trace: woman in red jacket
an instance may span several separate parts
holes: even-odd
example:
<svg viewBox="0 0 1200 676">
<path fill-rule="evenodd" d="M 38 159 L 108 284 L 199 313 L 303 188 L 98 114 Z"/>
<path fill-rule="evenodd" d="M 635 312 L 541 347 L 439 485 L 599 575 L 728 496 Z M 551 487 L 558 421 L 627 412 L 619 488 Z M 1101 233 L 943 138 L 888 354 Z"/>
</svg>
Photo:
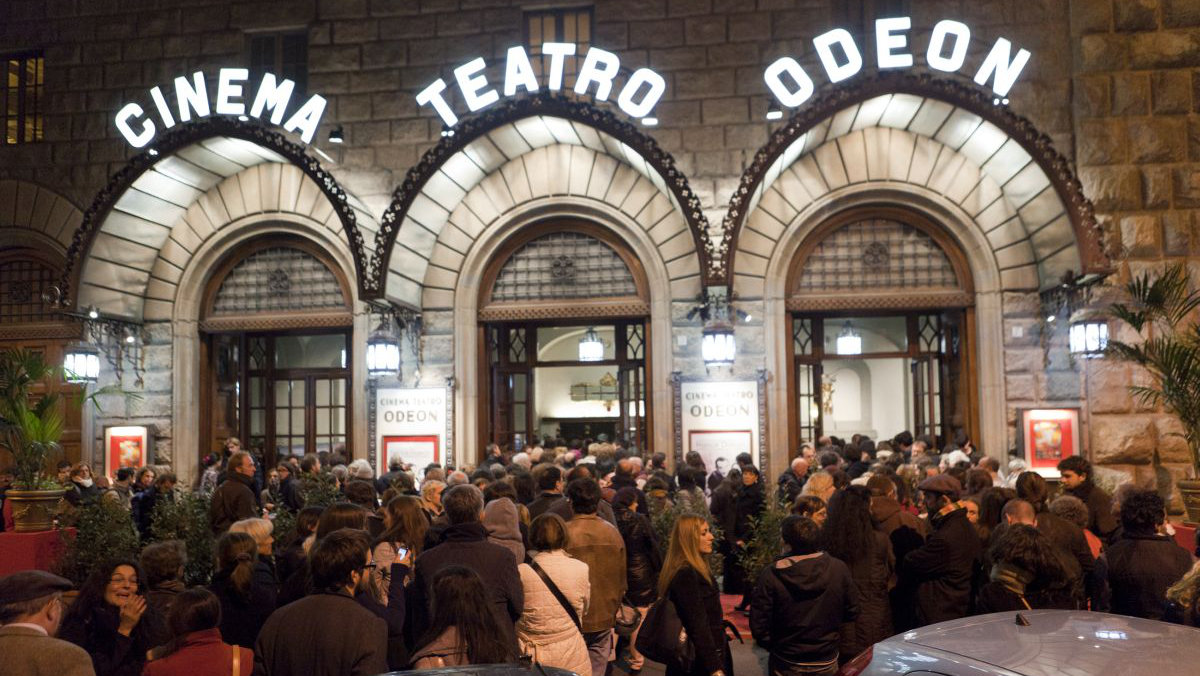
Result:
<svg viewBox="0 0 1200 676">
<path fill-rule="evenodd" d="M 168 616 L 168 625 L 173 638 L 165 645 L 150 652 L 151 659 L 144 668 L 143 676 L 228 676 L 235 674 L 250 676 L 253 668 L 253 651 L 223 642 L 219 628 L 222 605 L 213 593 L 203 588 L 195 588 L 179 593 Z"/>
</svg>

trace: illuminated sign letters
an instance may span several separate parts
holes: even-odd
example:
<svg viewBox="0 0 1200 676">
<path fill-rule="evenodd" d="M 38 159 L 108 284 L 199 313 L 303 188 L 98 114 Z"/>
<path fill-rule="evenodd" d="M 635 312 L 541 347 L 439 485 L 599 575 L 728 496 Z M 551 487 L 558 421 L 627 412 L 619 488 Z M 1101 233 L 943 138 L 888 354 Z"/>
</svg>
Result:
<svg viewBox="0 0 1200 676">
<path fill-rule="evenodd" d="M 859 73 L 863 66 L 863 56 L 852 35 L 844 29 L 837 28 L 816 36 L 813 43 L 817 56 L 831 83 L 841 82 Z M 973 78 L 978 85 L 987 85 L 991 80 L 991 88 L 996 97 L 1004 99 L 1029 60 L 1031 52 L 1019 48 L 1013 56 L 1013 43 L 1002 37 L 997 39 Z M 926 52 L 926 62 L 932 69 L 947 72 L 957 72 L 964 64 L 970 39 L 970 30 L 964 23 L 944 19 L 934 26 Z M 770 64 L 764 72 L 765 83 L 779 102 L 786 107 L 799 107 L 813 95 L 815 87 L 812 79 L 796 59 L 786 56 Z M 911 18 L 895 17 L 876 20 L 875 51 L 879 70 L 913 67 L 914 59 L 909 50 L 907 33 L 911 28 Z"/>
<path fill-rule="evenodd" d="M 620 71 L 620 60 L 617 54 L 592 46 L 584 56 L 573 90 L 576 94 L 591 95 L 596 101 L 607 101 L 612 93 L 615 79 Z M 666 84 L 662 76 L 648 68 L 639 68 L 631 74 L 617 96 L 617 106 L 630 117 L 641 118 L 648 116 L 665 92 Z M 454 69 L 453 74 L 463 100 L 472 113 L 496 103 L 502 94 L 491 86 L 483 72 L 487 66 L 483 58 L 476 58 Z M 507 50 L 502 91 L 505 97 L 513 96 L 520 90 L 532 93 L 541 87 L 524 47 L 516 46 Z M 565 57 L 577 54 L 575 43 L 550 43 L 542 44 L 542 55 L 551 59 L 545 85 L 551 91 L 562 90 Z M 415 95 L 418 105 L 430 105 L 447 126 L 454 126 L 460 120 L 444 96 L 448 84 L 440 78 Z"/>
<path fill-rule="evenodd" d="M 176 125 L 176 113 L 180 122 L 188 122 L 195 118 L 207 117 L 214 112 L 218 115 L 260 118 L 268 111 L 271 124 L 282 125 L 286 131 L 297 131 L 306 145 L 312 141 L 326 108 L 327 100 L 318 95 L 311 96 L 284 122 L 284 116 L 295 89 L 295 83 L 288 79 L 279 79 L 271 73 L 264 74 L 252 99 L 247 98 L 248 91 L 244 84 L 249 78 L 249 70 L 242 68 L 222 68 L 218 74 L 215 100 L 212 107 L 203 72 L 195 72 L 189 77 L 174 78 L 175 110 L 171 108 L 160 86 L 152 88 L 150 94 L 159 121 L 166 130 Z M 159 128 L 139 103 L 127 103 L 118 112 L 114 121 L 119 132 L 133 147 L 142 148 L 151 142 Z M 251 101 L 248 113 L 246 101 Z"/>
</svg>

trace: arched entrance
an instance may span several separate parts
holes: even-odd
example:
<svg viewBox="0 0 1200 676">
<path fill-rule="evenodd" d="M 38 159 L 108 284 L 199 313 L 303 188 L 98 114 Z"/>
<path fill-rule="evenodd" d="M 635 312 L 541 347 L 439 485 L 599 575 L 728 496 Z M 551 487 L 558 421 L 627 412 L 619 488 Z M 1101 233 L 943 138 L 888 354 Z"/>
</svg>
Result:
<svg viewBox="0 0 1200 676">
<path fill-rule="evenodd" d="M 650 308 L 648 286 L 643 268 L 628 247 L 608 229 L 579 219 L 554 219 L 529 226 L 503 244 L 484 271 L 479 300 L 479 325 L 486 356 L 479 382 L 488 384 L 480 402 L 480 420 L 485 423 L 484 439 L 519 451 L 532 437 L 569 439 L 618 438 L 639 449 L 646 449 L 649 438 L 648 349 Z"/>
<path fill-rule="evenodd" d="M 857 432 L 875 439 L 889 439 L 903 430 L 944 440 L 959 429 L 978 437 L 978 402 L 974 372 L 974 284 L 963 253 L 942 227 L 916 211 L 873 204 L 847 210 L 830 217 L 806 237 L 794 257 L 788 273 L 786 307 L 790 317 L 792 366 L 788 373 L 789 447 L 827 435 L 848 437 Z"/>
<path fill-rule="evenodd" d="M 248 241 L 230 252 L 207 280 L 199 326 L 201 353 L 201 448 L 214 449 L 229 436 L 237 436 L 246 448 L 259 452 L 269 467 L 280 458 L 312 452 L 342 452 L 344 458 L 351 458 L 350 433 L 352 404 L 351 372 L 353 316 L 351 286 L 334 261 L 316 244 L 299 237 L 268 235 Z"/>
</svg>

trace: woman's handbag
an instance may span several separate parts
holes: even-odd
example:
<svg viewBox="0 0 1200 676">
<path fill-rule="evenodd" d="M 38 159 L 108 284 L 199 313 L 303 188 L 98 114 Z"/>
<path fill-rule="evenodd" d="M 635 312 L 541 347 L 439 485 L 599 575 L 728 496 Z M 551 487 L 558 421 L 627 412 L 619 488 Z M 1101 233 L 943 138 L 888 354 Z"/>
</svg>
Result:
<svg viewBox="0 0 1200 676">
<path fill-rule="evenodd" d="M 690 671 L 695 655 L 694 648 L 679 617 L 674 603 L 664 594 L 647 612 L 636 641 L 637 651 L 649 659 L 667 665 L 673 665 L 684 671 Z"/>
<path fill-rule="evenodd" d="M 642 619 L 641 611 L 636 607 L 623 600 L 617 611 L 614 629 L 617 636 L 624 638 L 628 638 L 637 630 Z"/>
</svg>

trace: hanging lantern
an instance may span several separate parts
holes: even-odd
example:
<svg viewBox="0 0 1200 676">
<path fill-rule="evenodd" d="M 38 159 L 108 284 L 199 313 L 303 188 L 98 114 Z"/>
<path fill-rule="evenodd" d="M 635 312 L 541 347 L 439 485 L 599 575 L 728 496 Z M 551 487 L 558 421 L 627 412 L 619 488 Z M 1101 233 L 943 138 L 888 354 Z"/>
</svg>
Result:
<svg viewBox="0 0 1200 676">
<path fill-rule="evenodd" d="M 100 368 L 99 351 L 91 345 L 82 343 L 71 347 L 65 352 L 63 368 L 65 378 L 69 383 L 82 384 L 97 383 Z"/>
<path fill-rule="evenodd" d="M 605 347 L 603 341 L 593 327 L 589 327 L 584 336 L 579 340 L 578 347 L 578 359 L 582 362 L 588 362 L 603 361 L 605 356 Z"/>
<path fill-rule="evenodd" d="M 1071 323 L 1069 334 L 1069 350 L 1072 355 L 1087 358 L 1094 358 L 1102 356 L 1108 344 L 1108 326 L 1106 322 L 1090 319 Z"/>
<path fill-rule="evenodd" d="M 399 375 L 401 361 L 400 350 L 400 344 L 390 329 L 390 323 L 385 319 L 376 330 L 369 337 L 365 355 L 367 367 L 368 376 L 374 378 Z"/>
<path fill-rule="evenodd" d="M 736 354 L 736 345 L 733 327 L 727 323 L 721 322 L 713 322 L 705 326 L 702 332 L 702 356 L 706 366 L 733 364 Z"/>
<path fill-rule="evenodd" d="M 840 355 L 858 355 L 862 353 L 862 336 L 855 330 L 850 321 L 846 321 L 836 340 L 837 353 Z"/>
</svg>

